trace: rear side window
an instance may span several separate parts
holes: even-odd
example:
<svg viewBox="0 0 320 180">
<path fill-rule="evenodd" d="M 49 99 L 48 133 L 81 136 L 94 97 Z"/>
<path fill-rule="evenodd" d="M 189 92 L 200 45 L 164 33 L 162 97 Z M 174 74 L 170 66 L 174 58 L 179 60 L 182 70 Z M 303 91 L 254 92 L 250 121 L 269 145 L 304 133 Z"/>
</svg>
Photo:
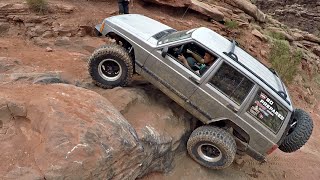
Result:
<svg viewBox="0 0 320 180">
<path fill-rule="evenodd" d="M 214 86 L 217 89 L 228 97 L 237 104 L 240 105 L 244 100 L 247 96 L 252 88 L 253 88 L 254 84 L 242 74 L 229 65 L 225 63 L 224 62 L 210 81 L 210 84 Z"/>
<path fill-rule="evenodd" d="M 277 133 L 282 125 L 288 113 L 284 108 L 283 108 L 269 96 L 265 93 L 263 91 L 259 90 L 252 103 L 247 111 L 250 114 L 255 118 L 264 124 L 275 133 Z"/>
</svg>

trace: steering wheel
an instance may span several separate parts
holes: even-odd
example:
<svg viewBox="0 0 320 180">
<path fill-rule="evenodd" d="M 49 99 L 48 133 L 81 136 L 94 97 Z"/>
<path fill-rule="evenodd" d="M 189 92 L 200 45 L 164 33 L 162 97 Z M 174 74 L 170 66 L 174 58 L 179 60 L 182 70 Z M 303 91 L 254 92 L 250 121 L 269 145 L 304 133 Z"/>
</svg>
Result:
<svg viewBox="0 0 320 180">
<path fill-rule="evenodd" d="M 184 49 L 184 45 L 183 44 L 180 48 L 174 51 L 174 56 L 177 57 L 182 54 Z"/>
<path fill-rule="evenodd" d="M 183 53 L 184 47 L 186 45 L 182 45 L 177 52 L 178 55 L 181 55 Z"/>
</svg>

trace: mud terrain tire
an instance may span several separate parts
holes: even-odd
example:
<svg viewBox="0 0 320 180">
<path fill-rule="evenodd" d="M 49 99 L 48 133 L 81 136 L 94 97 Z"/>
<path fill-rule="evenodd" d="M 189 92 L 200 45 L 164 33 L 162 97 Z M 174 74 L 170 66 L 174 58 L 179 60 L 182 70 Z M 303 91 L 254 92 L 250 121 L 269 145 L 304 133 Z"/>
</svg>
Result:
<svg viewBox="0 0 320 180">
<path fill-rule="evenodd" d="M 289 129 L 288 135 L 285 138 L 279 147 L 280 150 L 284 152 L 289 153 L 293 152 L 299 149 L 307 142 L 310 137 L 312 133 L 313 127 L 313 123 L 311 118 L 308 113 L 300 109 L 296 109 L 294 112 L 293 122 L 291 124 L 295 123 L 295 125 Z"/>
<path fill-rule="evenodd" d="M 111 88 L 119 86 L 127 86 L 131 81 L 133 74 L 133 64 L 131 59 L 129 55 L 126 50 L 122 47 L 118 45 L 114 44 L 109 44 L 101 47 L 94 51 L 89 60 L 88 65 L 88 69 L 89 73 L 93 80 L 93 83 L 100 87 L 105 88 Z"/>
<path fill-rule="evenodd" d="M 208 168 L 213 169 L 222 169 L 228 167 L 233 161 L 235 157 L 236 151 L 236 144 L 234 139 L 232 135 L 226 131 L 220 128 L 211 126 L 201 126 L 193 131 L 187 143 L 187 147 L 189 155 L 197 162 L 202 165 Z"/>
</svg>

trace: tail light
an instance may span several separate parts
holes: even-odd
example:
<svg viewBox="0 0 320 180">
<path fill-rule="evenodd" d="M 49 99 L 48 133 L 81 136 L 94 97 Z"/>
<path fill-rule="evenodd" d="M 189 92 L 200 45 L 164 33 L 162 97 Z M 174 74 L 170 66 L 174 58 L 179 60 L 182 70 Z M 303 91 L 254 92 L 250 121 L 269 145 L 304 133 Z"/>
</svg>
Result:
<svg viewBox="0 0 320 180">
<path fill-rule="evenodd" d="M 270 154 L 278 148 L 278 145 L 276 144 L 272 146 L 272 148 L 267 151 L 268 156 Z"/>
</svg>

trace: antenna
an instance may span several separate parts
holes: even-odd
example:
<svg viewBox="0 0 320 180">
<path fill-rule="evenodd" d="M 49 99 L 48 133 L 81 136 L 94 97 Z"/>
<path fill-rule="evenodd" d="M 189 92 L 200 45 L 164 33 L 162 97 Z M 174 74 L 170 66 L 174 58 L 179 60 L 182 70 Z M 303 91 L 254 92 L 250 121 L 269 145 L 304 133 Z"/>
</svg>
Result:
<svg viewBox="0 0 320 180">
<path fill-rule="evenodd" d="M 191 2 L 182 16 L 181 19 L 182 20 L 183 19 L 189 9 L 191 5 Z"/>
</svg>

